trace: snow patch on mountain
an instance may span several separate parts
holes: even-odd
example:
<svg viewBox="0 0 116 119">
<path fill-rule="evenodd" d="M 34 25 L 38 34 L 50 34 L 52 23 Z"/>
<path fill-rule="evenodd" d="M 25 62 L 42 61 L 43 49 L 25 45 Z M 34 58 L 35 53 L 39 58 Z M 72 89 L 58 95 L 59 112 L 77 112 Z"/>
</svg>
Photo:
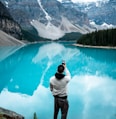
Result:
<svg viewBox="0 0 116 119">
<path fill-rule="evenodd" d="M 8 9 L 8 3 L 9 2 L 5 1 L 6 6 Z"/>
<path fill-rule="evenodd" d="M 52 40 L 56 40 L 64 36 L 66 34 L 64 33 L 78 32 L 84 34 L 91 31 L 91 30 L 90 28 L 86 26 L 87 27 L 83 26 L 84 27 L 77 25 L 74 26 L 67 18 L 63 17 L 62 18 L 61 24 L 57 27 L 50 22 L 49 21 L 47 25 L 46 25 L 36 20 L 32 20 L 31 23 L 36 29 L 38 32 L 39 36 L 44 37 L 42 38 L 47 38 Z"/>
<path fill-rule="evenodd" d="M 105 23 L 104 22 L 101 26 L 101 27 L 110 28 L 114 28 L 114 25 Z"/>
<path fill-rule="evenodd" d="M 64 36 L 65 33 L 59 28 L 61 27 L 57 27 L 52 24 L 51 24 L 49 21 L 47 25 L 44 24 L 36 20 L 33 20 L 31 23 L 36 29 L 38 32 L 39 36 L 44 37 L 42 38 L 47 38 L 53 40 L 55 40 L 59 38 Z"/>
<path fill-rule="evenodd" d="M 106 2 L 110 0 L 82 0 L 84 1 L 77 0 L 73 0 L 71 1 L 75 3 L 80 2 L 86 3 L 97 2 Z"/>
<path fill-rule="evenodd" d="M 111 24 L 104 23 L 100 25 L 97 25 L 94 21 L 90 21 L 90 25 L 94 28 L 98 29 L 96 30 L 100 30 L 107 29 L 116 28 L 116 26 Z"/>
<path fill-rule="evenodd" d="M 67 33 L 74 32 L 86 33 L 83 31 L 85 30 L 80 30 L 78 27 L 73 25 L 67 18 L 63 17 L 62 16 L 62 21 L 60 26 L 63 31 Z M 79 25 L 78 24 L 78 26 L 79 26 Z"/>
<path fill-rule="evenodd" d="M 41 9 L 45 14 L 46 15 L 46 19 L 49 21 L 51 21 L 52 18 L 51 18 L 47 12 L 46 12 L 41 3 L 41 0 L 38 0 L 39 5 Z"/>
<path fill-rule="evenodd" d="M 70 1 L 74 3 L 85 3 L 98 2 L 108 2 L 110 0 L 81 0 L 83 1 L 79 0 L 66 0 L 69 1 Z M 66 1 L 65 0 L 58 0 L 56 1 L 62 2 Z"/>
</svg>

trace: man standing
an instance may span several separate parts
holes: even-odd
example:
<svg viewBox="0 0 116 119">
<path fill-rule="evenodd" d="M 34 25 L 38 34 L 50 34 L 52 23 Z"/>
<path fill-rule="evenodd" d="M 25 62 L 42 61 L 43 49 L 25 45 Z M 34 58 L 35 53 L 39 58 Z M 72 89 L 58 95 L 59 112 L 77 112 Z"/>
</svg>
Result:
<svg viewBox="0 0 116 119">
<path fill-rule="evenodd" d="M 61 119 L 66 119 L 67 117 L 68 110 L 69 106 L 67 98 L 67 85 L 71 78 L 71 76 L 69 70 L 67 68 L 65 63 L 62 63 L 62 64 L 58 66 L 57 70 L 57 74 L 56 72 L 54 77 L 53 75 L 50 79 L 50 89 L 54 97 L 54 119 L 57 119 L 58 113 L 60 108 L 61 110 Z M 65 72 L 65 74 L 62 73 Z"/>
</svg>

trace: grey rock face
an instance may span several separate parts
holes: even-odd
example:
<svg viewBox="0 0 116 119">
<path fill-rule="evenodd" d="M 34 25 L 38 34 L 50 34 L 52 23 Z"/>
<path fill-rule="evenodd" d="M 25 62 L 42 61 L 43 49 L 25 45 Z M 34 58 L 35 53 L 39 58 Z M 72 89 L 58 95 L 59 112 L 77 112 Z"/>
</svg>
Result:
<svg viewBox="0 0 116 119">
<path fill-rule="evenodd" d="M 89 21 L 86 14 L 76 10 L 77 9 L 66 7 L 62 4 L 56 0 L 40 0 L 41 6 L 39 3 L 37 0 L 19 0 L 7 0 L 8 4 L 8 8 L 10 12 L 10 13 L 15 21 L 16 21 L 20 24 L 22 28 L 27 29 L 32 27 L 30 23 L 34 18 L 34 20 L 38 20 L 42 23 L 47 24 L 48 22 L 48 18 L 47 20 L 45 12 L 52 18 L 51 21 L 55 26 L 58 26 L 60 24 L 62 17 L 63 16 L 67 18 L 71 23 L 75 25 L 76 24 L 82 25 L 84 24 L 88 25 L 89 23 Z M 1 1 L 5 4 L 5 2 L 4 0 L 0 0 Z M 42 10 L 41 5 L 43 5 L 42 6 L 45 11 Z"/>
<path fill-rule="evenodd" d="M 78 9 L 83 12 L 87 13 L 89 20 L 92 20 L 96 22 L 96 24 L 99 24 L 100 25 L 104 23 L 104 22 L 108 24 L 111 24 L 116 25 L 116 0 L 110 0 L 107 2 L 100 1 L 96 3 L 94 2 L 93 2 L 89 4 L 79 4 L 81 3 L 75 4 L 68 4 L 68 7 L 72 7 L 71 6 L 75 7 L 75 9 Z"/>
<path fill-rule="evenodd" d="M 101 3 L 101 6 L 98 7 L 94 6 L 90 9 L 88 10 L 88 14 L 89 18 L 94 20 L 97 24 L 101 24 L 105 22 L 105 23 L 110 24 L 116 25 L 116 1 L 114 0 L 110 0 L 109 2 L 105 3 L 106 4 Z"/>
<path fill-rule="evenodd" d="M 0 2 L 0 30 L 1 30 L 16 38 L 19 39 L 23 38 L 22 37 L 21 29 L 17 22 L 15 22 L 10 14 L 5 6 Z"/>
</svg>

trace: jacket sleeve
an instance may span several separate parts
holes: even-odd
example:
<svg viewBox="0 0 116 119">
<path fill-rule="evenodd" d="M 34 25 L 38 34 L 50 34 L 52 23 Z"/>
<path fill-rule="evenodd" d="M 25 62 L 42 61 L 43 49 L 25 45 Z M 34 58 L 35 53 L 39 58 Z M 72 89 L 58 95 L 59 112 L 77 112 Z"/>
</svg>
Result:
<svg viewBox="0 0 116 119">
<path fill-rule="evenodd" d="M 50 91 L 52 92 L 53 91 L 53 87 L 52 80 L 53 77 L 51 77 L 50 80 Z"/>
<path fill-rule="evenodd" d="M 53 86 L 51 82 L 50 84 L 50 90 L 52 93 L 53 90 Z"/>
<path fill-rule="evenodd" d="M 71 75 L 67 67 L 65 67 L 65 72 L 67 80 L 70 81 L 71 77 Z"/>
</svg>

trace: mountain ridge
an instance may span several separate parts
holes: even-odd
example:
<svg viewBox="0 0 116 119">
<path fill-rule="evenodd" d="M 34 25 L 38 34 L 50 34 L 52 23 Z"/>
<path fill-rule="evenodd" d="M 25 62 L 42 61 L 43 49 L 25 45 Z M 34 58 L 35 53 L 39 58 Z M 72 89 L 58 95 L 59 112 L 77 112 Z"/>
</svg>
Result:
<svg viewBox="0 0 116 119">
<path fill-rule="evenodd" d="M 41 29 L 39 26 L 41 22 L 42 27 L 43 26 L 44 26 L 44 30 L 48 28 L 49 26 L 49 31 L 51 30 L 52 32 L 53 28 L 57 29 L 56 30 L 56 33 L 53 34 L 53 31 L 52 34 L 54 36 L 53 40 L 57 39 L 65 35 L 65 33 L 76 32 L 86 33 L 89 31 L 82 26 L 85 25 L 89 26 L 89 21 L 85 13 L 79 12 L 81 11 L 76 11 L 75 9 L 69 8 L 68 9 L 64 7 L 61 3 L 56 0 L 43 0 L 45 1 L 37 0 L 31 0 L 33 1 L 26 0 L 25 2 L 22 0 L 17 1 L 15 0 L 7 0 L 7 5 L 6 2 L 4 0 L 0 0 L 1 1 L 6 5 L 10 12 L 10 13 L 15 21 L 16 21 L 20 24 L 22 28 L 26 30 L 33 29 L 32 27 L 34 26 L 38 33 L 37 35 L 40 35 L 41 37 L 48 38 L 48 39 L 51 38 L 50 35 L 46 36 L 43 35 L 46 33 L 41 33 L 43 27 Z M 63 21 L 64 18 L 67 19 L 68 23 L 70 22 L 70 27 L 72 23 L 73 28 L 67 27 Z M 60 36 L 56 34 L 60 32 Z M 83 27 L 80 31 L 80 28 L 79 27 Z M 52 10 L 51 8 L 52 5 Z M 45 32 L 47 31 L 42 31 Z M 75 32 L 74 30 L 75 28 Z M 37 25 L 34 25 L 35 24 Z M 36 27 L 37 26 L 39 27 Z M 38 30 L 39 29 L 41 30 Z"/>
<path fill-rule="evenodd" d="M 15 21 L 13 19 L 6 7 L 0 2 L 0 30 L 1 30 L 14 37 L 18 39 L 22 39 L 22 35 L 20 25 Z"/>
<path fill-rule="evenodd" d="M 115 21 L 116 17 L 116 13 L 115 15 L 116 11 L 116 1 L 114 0 L 107 0 L 103 1 L 91 2 L 86 3 L 82 2 L 73 3 L 71 0 L 66 0 L 69 1 L 68 3 L 62 0 L 62 4 L 68 7 L 74 7 L 74 8 L 79 10 L 85 13 L 87 13 L 89 20 L 93 20 L 97 25 L 100 25 L 104 23 L 109 24 L 116 25 L 116 19 Z"/>
<path fill-rule="evenodd" d="M 26 1 L 20 0 L 7 0 L 7 2 L 3 1 L 5 0 L 0 0 L 1 1 L 4 3 L 9 10 L 14 20 L 20 24 L 22 29 L 27 30 L 27 32 L 33 30 L 33 28 L 37 31 L 36 34 L 36 35 L 46 39 L 57 40 L 62 37 L 66 35 L 65 34 L 73 32 L 78 32 L 82 34 L 86 34 L 86 33 L 101 29 L 105 29 L 113 27 L 113 25 L 105 23 L 105 22 L 102 24 L 95 24 L 102 21 L 99 21 L 103 18 L 102 16 L 97 18 L 94 14 L 89 11 L 88 7 L 93 6 L 96 8 L 98 8 L 94 6 L 96 5 L 92 3 L 87 6 L 73 3 L 69 0 L 66 1 L 64 0 L 63 1 L 62 3 L 56 0 L 43 0 L 45 1 L 39 0 L 31 0 L 33 1 L 27 0 Z M 113 0 L 111 0 L 110 4 L 111 3 L 116 2 Z M 101 2 L 101 5 L 103 5 L 106 3 L 102 4 Z M 38 41 L 39 41 L 39 37 L 38 37 Z M 104 18 L 106 17 L 105 15 Z M 94 18 L 95 16 L 95 20 Z"/>
</svg>

